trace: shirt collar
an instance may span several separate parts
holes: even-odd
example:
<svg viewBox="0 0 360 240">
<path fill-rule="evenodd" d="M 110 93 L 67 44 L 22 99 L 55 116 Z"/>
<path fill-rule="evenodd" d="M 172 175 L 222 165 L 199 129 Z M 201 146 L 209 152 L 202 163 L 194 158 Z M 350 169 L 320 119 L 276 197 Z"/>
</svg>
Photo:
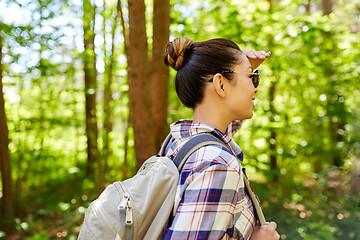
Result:
<svg viewBox="0 0 360 240">
<path fill-rule="evenodd" d="M 175 139 L 176 140 L 181 142 L 186 140 L 192 136 L 201 133 L 210 132 L 220 137 L 225 142 L 227 146 L 237 158 L 241 161 L 243 161 L 243 153 L 240 147 L 226 134 L 221 131 L 206 124 L 202 123 L 195 123 L 191 120 L 180 120 L 170 125 L 172 135 Z"/>
</svg>

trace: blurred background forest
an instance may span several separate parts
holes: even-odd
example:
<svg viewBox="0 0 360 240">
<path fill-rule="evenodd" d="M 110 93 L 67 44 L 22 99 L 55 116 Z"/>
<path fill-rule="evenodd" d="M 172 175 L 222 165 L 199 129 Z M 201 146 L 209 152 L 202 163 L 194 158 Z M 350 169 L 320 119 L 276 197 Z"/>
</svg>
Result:
<svg viewBox="0 0 360 240">
<path fill-rule="evenodd" d="M 1 161 L 0 210 L 0 238 L 13 239 L 76 239 L 87 207 L 109 183 L 132 176 L 146 158 L 155 153 L 168 130 L 168 124 L 180 119 L 192 117 L 191 111 L 180 104 L 174 89 L 174 71 L 169 71 L 163 63 L 162 56 L 166 42 L 180 36 L 186 36 L 196 41 L 219 37 L 229 38 L 239 44 L 240 48 L 272 51 L 272 56 L 259 67 L 262 77 L 257 96 L 254 118 L 246 122 L 234 138 L 245 153 L 244 166 L 262 203 L 267 220 L 276 220 L 281 239 L 360 239 L 360 33 L 360 1 L 354 0 L 170 0 L 127 0 L 0 0 L 1 49 L 0 90 L 0 155 Z"/>
</svg>

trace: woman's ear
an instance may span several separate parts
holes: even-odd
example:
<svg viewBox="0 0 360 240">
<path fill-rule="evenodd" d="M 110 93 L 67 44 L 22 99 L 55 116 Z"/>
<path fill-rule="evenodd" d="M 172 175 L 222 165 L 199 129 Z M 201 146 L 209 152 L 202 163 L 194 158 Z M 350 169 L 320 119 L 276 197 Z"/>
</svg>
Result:
<svg viewBox="0 0 360 240">
<path fill-rule="evenodd" d="M 225 89 L 226 90 L 227 79 L 224 77 L 219 73 L 218 73 L 213 77 L 213 81 L 212 82 L 216 92 L 220 97 L 225 97 L 226 95 Z"/>
</svg>

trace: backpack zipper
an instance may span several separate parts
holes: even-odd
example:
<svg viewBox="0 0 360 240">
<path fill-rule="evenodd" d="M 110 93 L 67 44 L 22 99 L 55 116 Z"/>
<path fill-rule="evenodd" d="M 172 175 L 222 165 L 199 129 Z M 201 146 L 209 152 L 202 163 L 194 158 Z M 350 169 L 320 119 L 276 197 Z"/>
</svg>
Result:
<svg viewBox="0 0 360 240">
<path fill-rule="evenodd" d="M 130 201 L 130 197 L 126 196 L 125 195 L 126 201 L 126 207 L 125 205 L 126 211 L 126 225 L 132 225 L 133 221 L 132 210 L 131 202 Z"/>
<path fill-rule="evenodd" d="M 122 226 L 131 226 L 133 223 L 133 208 L 131 204 L 130 196 L 128 193 L 121 184 L 119 184 L 122 189 L 124 193 L 124 196 L 119 205 L 118 208 L 120 215 L 120 221 Z"/>
</svg>

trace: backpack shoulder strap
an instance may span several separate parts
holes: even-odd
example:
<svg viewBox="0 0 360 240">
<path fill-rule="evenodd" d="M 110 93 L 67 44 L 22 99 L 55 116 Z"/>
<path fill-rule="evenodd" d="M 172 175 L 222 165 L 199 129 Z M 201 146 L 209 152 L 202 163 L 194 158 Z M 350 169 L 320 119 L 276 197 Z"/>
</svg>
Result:
<svg viewBox="0 0 360 240">
<path fill-rule="evenodd" d="M 205 146 L 210 145 L 214 145 L 225 146 L 223 141 L 222 141 L 218 138 L 210 134 L 206 133 L 204 134 L 200 134 L 196 135 L 188 140 L 180 149 L 173 161 L 179 170 L 179 172 L 181 171 L 185 163 L 189 156 L 195 152 L 197 150 Z"/>
<path fill-rule="evenodd" d="M 175 165 L 176 165 L 181 173 L 182 168 L 189 156 L 202 147 L 209 145 L 215 145 L 222 146 L 228 148 L 222 140 L 215 136 L 210 134 L 200 134 L 193 137 L 184 144 L 179 151 L 174 160 Z M 245 186 L 246 191 L 249 195 L 249 196 L 253 203 L 255 212 L 261 225 L 265 225 L 266 221 L 260 205 L 259 200 L 255 194 L 246 175 L 245 171 L 243 171 L 243 178 Z"/>
<path fill-rule="evenodd" d="M 172 137 L 171 131 L 167 136 L 163 142 L 158 154 L 158 156 L 164 156 L 164 154 L 166 147 L 169 143 Z"/>
</svg>

